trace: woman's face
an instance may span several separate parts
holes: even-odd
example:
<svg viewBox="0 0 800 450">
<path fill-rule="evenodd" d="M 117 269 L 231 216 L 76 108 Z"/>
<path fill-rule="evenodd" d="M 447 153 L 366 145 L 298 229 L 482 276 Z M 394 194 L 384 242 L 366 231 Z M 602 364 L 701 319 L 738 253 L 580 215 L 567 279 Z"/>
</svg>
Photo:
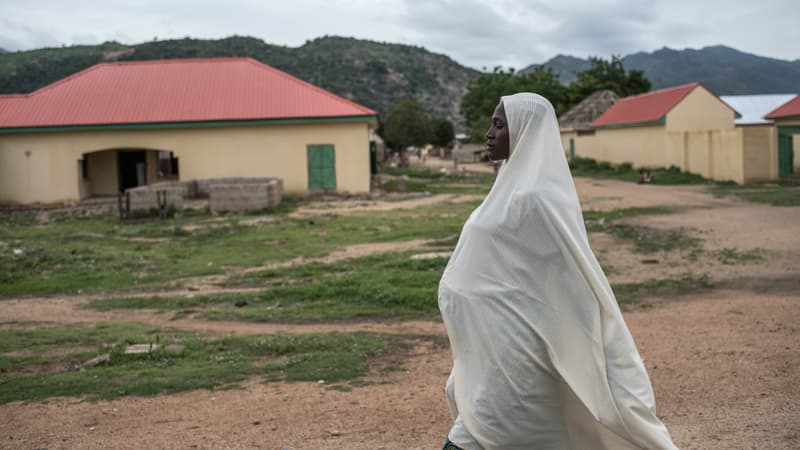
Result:
<svg viewBox="0 0 800 450">
<path fill-rule="evenodd" d="M 509 135 L 506 116 L 503 104 L 501 101 L 497 106 L 492 117 L 492 123 L 486 134 L 487 142 L 487 148 L 490 160 L 496 161 L 508 159 L 510 152 Z"/>
</svg>

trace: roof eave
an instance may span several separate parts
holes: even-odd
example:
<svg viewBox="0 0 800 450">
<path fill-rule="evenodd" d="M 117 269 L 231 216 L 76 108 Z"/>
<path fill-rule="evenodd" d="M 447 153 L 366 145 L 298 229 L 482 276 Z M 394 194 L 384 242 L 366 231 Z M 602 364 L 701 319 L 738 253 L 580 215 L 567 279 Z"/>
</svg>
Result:
<svg viewBox="0 0 800 450">
<path fill-rule="evenodd" d="M 377 128 L 377 114 L 365 114 L 364 115 L 321 117 L 289 118 L 230 120 L 170 122 L 130 123 L 70 125 L 28 127 L 0 127 L 0 134 L 11 133 L 49 132 L 70 131 L 82 131 L 128 129 L 159 129 L 182 128 L 197 128 L 235 126 L 269 125 L 286 124 L 327 123 L 356 122 L 365 122 L 372 128 Z"/>
<path fill-rule="evenodd" d="M 603 125 L 591 125 L 595 129 L 607 129 L 626 128 L 630 127 L 653 126 L 661 126 L 666 125 L 666 114 L 660 118 L 656 120 L 650 121 L 630 122 L 624 123 L 618 123 Z"/>
</svg>

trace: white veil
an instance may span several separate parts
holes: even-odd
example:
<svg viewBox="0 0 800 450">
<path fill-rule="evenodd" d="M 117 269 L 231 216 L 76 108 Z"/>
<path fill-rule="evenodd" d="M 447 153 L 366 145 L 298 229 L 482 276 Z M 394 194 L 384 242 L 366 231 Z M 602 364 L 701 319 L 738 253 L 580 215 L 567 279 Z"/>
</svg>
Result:
<svg viewBox="0 0 800 450">
<path fill-rule="evenodd" d="M 508 123 L 511 154 L 483 203 L 470 215 L 440 283 L 439 304 L 451 343 L 455 363 L 446 391 L 455 422 L 450 438 L 464 448 L 527 448 L 676 449 L 665 427 L 656 416 L 654 396 L 646 371 L 605 276 L 589 246 L 580 206 L 561 142 L 553 106 L 543 97 L 528 92 L 502 97 Z M 530 397 L 529 391 L 556 383 L 561 386 L 559 407 L 543 404 L 546 394 Z M 551 440 L 539 439 L 551 432 Z"/>
</svg>

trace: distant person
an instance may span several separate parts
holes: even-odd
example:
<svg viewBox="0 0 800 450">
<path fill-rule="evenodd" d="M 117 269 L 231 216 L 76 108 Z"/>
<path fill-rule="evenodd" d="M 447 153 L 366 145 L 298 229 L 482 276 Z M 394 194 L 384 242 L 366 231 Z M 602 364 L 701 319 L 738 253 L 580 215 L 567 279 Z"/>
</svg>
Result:
<svg viewBox="0 0 800 450">
<path fill-rule="evenodd" d="M 626 326 L 610 286 L 589 245 L 577 195 L 560 142 L 559 130 L 552 105 L 538 94 L 522 93 L 500 98 L 486 137 L 491 160 L 504 162 L 487 197 L 466 222 L 439 285 L 439 305 L 451 344 L 453 368 L 444 390 L 454 422 L 445 443 L 445 449 L 614 449 L 676 449 L 665 427 L 656 415 L 654 396 L 645 367 Z"/>
<path fill-rule="evenodd" d="M 637 183 L 640 184 L 648 184 L 652 182 L 652 178 L 650 173 L 649 170 L 643 169 L 645 170 L 640 170 L 639 175 L 639 177 Z"/>
</svg>

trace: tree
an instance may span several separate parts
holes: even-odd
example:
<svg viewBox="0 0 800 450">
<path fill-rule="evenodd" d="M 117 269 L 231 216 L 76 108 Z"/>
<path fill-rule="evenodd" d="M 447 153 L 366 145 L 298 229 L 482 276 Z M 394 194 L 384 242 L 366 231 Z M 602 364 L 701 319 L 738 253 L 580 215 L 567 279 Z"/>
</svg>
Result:
<svg viewBox="0 0 800 450">
<path fill-rule="evenodd" d="M 594 92 L 605 89 L 611 90 L 622 97 L 648 92 L 651 86 L 650 81 L 644 76 L 644 72 L 639 70 L 625 71 L 621 57 L 613 56 L 610 61 L 594 57 L 590 58 L 591 67 L 577 74 L 577 78 L 569 85 L 569 98 L 572 104 L 576 104 Z"/>
<path fill-rule="evenodd" d="M 421 146 L 429 142 L 432 137 L 432 122 L 422 105 L 411 98 L 400 101 L 388 115 L 384 125 L 384 138 L 387 145 L 400 153 L 401 164 L 405 164 L 407 158 L 405 153 L 408 146 Z"/>
<path fill-rule="evenodd" d="M 551 70 L 540 67 L 531 72 L 523 74 L 516 74 L 513 69 L 505 70 L 497 67 L 490 73 L 484 73 L 469 82 L 466 93 L 461 102 L 461 112 L 465 119 L 467 132 L 472 141 L 482 141 L 491 121 L 491 116 L 501 97 L 519 92 L 535 92 L 545 97 L 553 104 L 557 114 L 562 113 L 567 105 L 568 100 L 566 87 L 559 82 L 557 77 Z"/>
<path fill-rule="evenodd" d="M 448 120 L 441 118 L 433 119 L 432 130 L 432 135 L 431 144 L 440 147 L 446 147 L 454 140 L 455 136 L 453 124 Z"/>
</svg>

